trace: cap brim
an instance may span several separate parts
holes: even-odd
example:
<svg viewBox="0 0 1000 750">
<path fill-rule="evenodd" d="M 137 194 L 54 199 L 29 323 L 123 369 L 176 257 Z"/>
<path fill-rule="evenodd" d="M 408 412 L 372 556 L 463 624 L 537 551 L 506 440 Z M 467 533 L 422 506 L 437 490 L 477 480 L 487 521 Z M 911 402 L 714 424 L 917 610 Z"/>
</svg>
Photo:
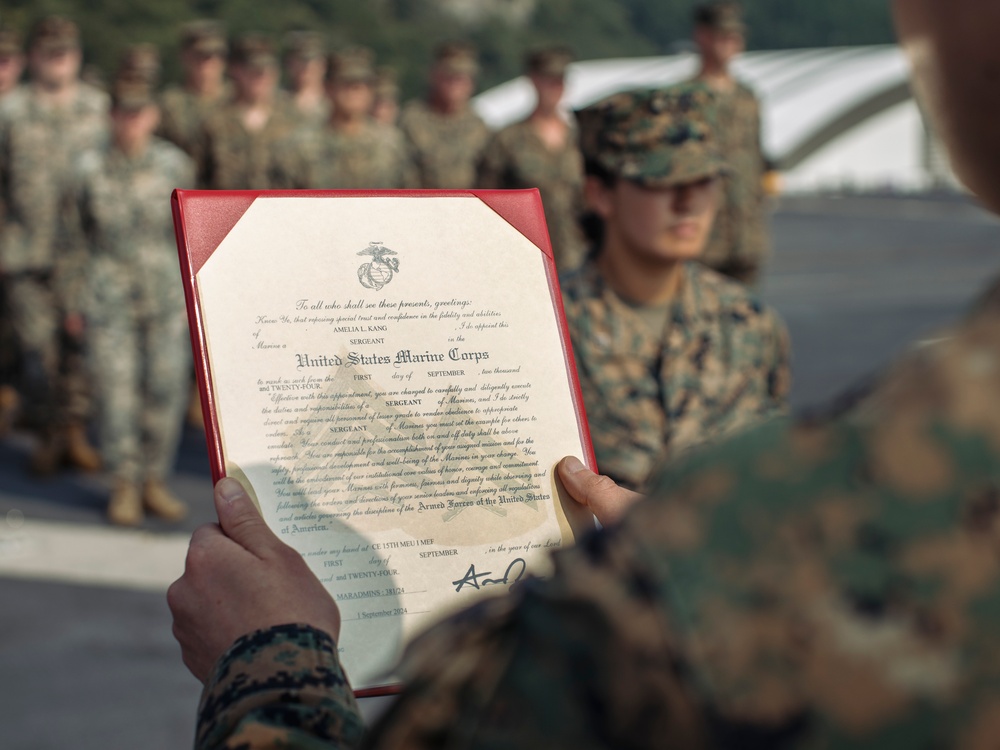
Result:
<svg viewBox="0 0 1000 750">
<path fill-rule="evenodd" d="M 44 54 L 59 53 L 71 51 L 79 49 L 79 45 L 78 41 L 68 40 L 44 40 L 37 43 L 37 48 Z"/>
<path fill-rule="evenodd" d="M 469 62 L 446 61 L 438 63 L 438 68 L 447 74 L 458 75 L 467 75 L 475 77 L 479 72 L 479 67 L 477 63 Z"/>
<path fill-rule="evenodd" d="M 191 49 L 196 53 L 216 55 L 217 54 L 226 54 L 228 50 L 227 45 L 224 40 L 214 39 L 205 39 L 191 45 Z"/>
<path fill-rule="evenodd" d="M 722 176 L 728 173 L 729 169 L 725 162 L 720 156 L 714 155 L 678 153 L 665 150 L 659 154 L 647 154 L 634 160 L 623 159 L 615 173 L 621 177 L 642 186 L 652 188 L 669 188 Z"/>
</svg>

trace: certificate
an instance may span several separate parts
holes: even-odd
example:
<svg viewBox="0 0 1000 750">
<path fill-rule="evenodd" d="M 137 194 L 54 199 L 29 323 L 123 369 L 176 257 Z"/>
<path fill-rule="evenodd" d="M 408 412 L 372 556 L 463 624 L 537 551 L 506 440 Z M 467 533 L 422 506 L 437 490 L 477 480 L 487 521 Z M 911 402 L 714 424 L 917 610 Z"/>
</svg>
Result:
<svg viewBox="0 0 1000 750">
<path fill-rule="evenodd" d="M 339 655 L 359 695 L 382 691 L 396 682 L 390 671 L 408 637 L 442 615 L 515 586 L 530 572 L 544 574 L 548 553 L 594 525 L 592 517 L 563 494 L 553 467 L 566 454 L 594 464 L 540 200 L 533 191 L 220 192 L 176 191 L 173 208 L 214 478 L 235 476 L 247 487 L 270 527 L 300 553 L 337 600 L 343 618 Z"/>
</svg>

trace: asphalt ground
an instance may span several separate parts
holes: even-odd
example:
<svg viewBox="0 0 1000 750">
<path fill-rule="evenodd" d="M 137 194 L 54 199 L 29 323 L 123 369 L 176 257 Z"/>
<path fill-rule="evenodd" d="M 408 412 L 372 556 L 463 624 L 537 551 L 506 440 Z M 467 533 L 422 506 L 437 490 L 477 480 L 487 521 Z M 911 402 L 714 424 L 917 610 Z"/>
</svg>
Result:
<svg viewBox="0 0 1000 750">
<path fill-rule="evenodd" d="M 40 483 L 23 470 L 32 445 L 28 436 L 18 433 L 0 441 L 0 748 L 15 750 L 144 748 L 154 750 L 190 747 L 200 686 L 183 666 L 173 638 L 164 593 L 169 582 L 181 573 L 188 536 L 197 525 L 212 520 L 211 486 L 203 436 L 191 428 L 185 432 L 172 488 L 192 505 L 192 515 L 182 524 L 171 526 L 148 520 L 139 531 L 112 530 L 104 523 L 105 479 L 69 473 Z M 942 328 L 958 320 L 978 293 L 1000 269 L 1000 222 L 961 197 L 931 198 L 864 197 L 785 199 L 772 217 L 775 251 L 760 286 L 761 295 L 783 315 L 792 336 L 794 377 L 793 403 L 796 408 L 820 405 L 881 368 L 912 341 L 937 336 Z"/>
</svg>

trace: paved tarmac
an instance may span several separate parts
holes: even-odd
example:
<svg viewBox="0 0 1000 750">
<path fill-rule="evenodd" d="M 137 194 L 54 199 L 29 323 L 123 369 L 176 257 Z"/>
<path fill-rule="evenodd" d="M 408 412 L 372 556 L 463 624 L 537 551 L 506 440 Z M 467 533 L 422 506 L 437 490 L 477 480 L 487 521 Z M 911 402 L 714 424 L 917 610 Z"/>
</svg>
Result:
<svg viewBox="0 0 1000 750">
<path fill-rule="evenodd" d="M 140 531 L 111 530 L 103 521 L 105 489 L 101 478 L 69 474 L 40 484 L 22 471 L 31 442 L 22 434 L 0 441 L 0 746 L 13 750 L 105 750 L 123 748 L 170 749 L 190 747 L 200 686 L 181 664 L 164 597 L 166 586 L 181 572 L 188 536 L 197 525 L 213 519 L 210 481 L 203 437 L 194 430 L 186 431 L 172 488 L 193 505 L 192 517 L 176 527 L 148 521 Z M 865 375 L 876 372 L 912 340 L 929 337 L 958 318 L 995 273 L 1000 273 L 1000 223 L 963 198 L 851 198 L 785 199 L 774 217 L 775 253 L 761 287 L 762 296 L 783 314 L 792 335 L 795 368 L 794 405 L 799 408 L 822 403 Z"/>
</svg>

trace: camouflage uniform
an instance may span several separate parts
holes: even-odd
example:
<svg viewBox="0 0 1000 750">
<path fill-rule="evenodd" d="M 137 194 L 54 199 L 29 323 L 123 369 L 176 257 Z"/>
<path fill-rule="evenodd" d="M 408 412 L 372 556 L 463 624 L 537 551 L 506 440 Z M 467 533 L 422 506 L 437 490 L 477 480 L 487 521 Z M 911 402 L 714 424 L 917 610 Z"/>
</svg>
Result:
<svg viewBox="0 0 1000 750">
<path fill-rule="evenodd" d="M 711 238 L 702 259 L 705 264 L 725 274 L 746 282 L 754 281 L 761 265 L 769 252 L 770 245 L 763 182 L 766 166 L 760 143 L 760 105 L 754 93 L 743 84 L 738 83 L 731 92 L 717 92 L 722 152 L 731 169 L 723 184 L 722 199 Z"/>
<path fill-rule="evenodd" d="M 662 452 L 673 454 L 743 426 L 784 406 L 790 387 L 787 333 L 775 313 L 764 307 L 741 286 L 693 263 L 683 263 L 679 289 L 669 305 L 659 308 L 624 302 L 599 275 L 597 252 L 580 271 L 562 280 L 564 303 L 599 468 L 625 487 L 641 487 Z M 725 171 L 715 140 L 715 96 L 701 84 L 688 84 L 662 91 L 628 92 L 612 96 L 577 113 L 581 134 L 581 150 L 588 160 L 588 170 L 626 179 L 649 189 L 666 189 L 716 176 Z"/>
<path fill-rule="evenodd" d="M 203 97 L 181 86 L 169 86 L 160 97 L 161 120 L 158 135 L 178 146 L 197 161 L 204 124 L 209 115 L 230 99 L 232 93 L 227 84 L 216 97 Z M 181 31 L 181 46 L 184 54 L 207 55 L 225 55 L 228 48 L 223 27 L 215 21 L 202 20 L 186 24 Z"/>
<path fill-rule="evenodd" d="M 416 179 L 402 135 L 396 127 L 378 124 L 366 114 L 356 130 L 348 130 L 336 117 L 318 128 L 302 129 L 291 145 L 288 160 L 299 159 L 301 166 L 296 170 L 297 176 L 287 181 L 290 186 L 320 189 L 396 189 L 416 186 Z M 370 86 L 376 81 L 371 51 L 362 47 L 353 47 L 330 55 L 329 73 L 332 86 L 362 84 Z"/>
<path fill-rule="evenodd" d="M 576 132 L 570 129 L 561 148 L 553 149 L 541 140 L 530 117 L 524 121 L 510 125 L 494 135 L 487 146 L 479 166 L 478 187 L 488 189 L 510 189 L 539 188 L 557 266 L 562 273 L 579 266 L 584 254 L 584 242 L 579 223 L 582 207 L 583 163 L 576 141 Z M 527 73 L 564 80 L 572 55 L 566 48 L 546 48 L 529 54 L 526 63 Z"/>
<path fill-rule="evenodd" d="M 159 99 L 162 117 L 158 133 L 163 138 L 175 144 L 192 157 L 197 158 L 204 125 L 209 116 L 223 105 L 231 96 L 228 86 L 218 98 L 204 99 L 178 85 L 166 88 Z"/>
<path fill-rule="evenodd" d="M 400 127 L 404 134 L 418 174 L 419 188 L 436 189 L 468 189 L 476 186 L 476 166 L 491 133 L 478 115 L 470 110 L 455 116 L 448 116 L 437 113 L 424 101 L 412 101 L 403 107 L 400 116 Z"/>
<path fill-rule="evenodd" d="M 584 243 L 578 224 L 582 206 L 583 171 L 581 158 L 575 142 L 575 133 L 570 133 L 563 148 L 556 151 L 545 145 L 537 135 L 529 120 L 507 126 L 494 136 L 485 151 L 479 168 L 478 187 L 488 189 L 514 189 L 536 187 L 540 192 L 557 266 L 562 271 L 571 270 L 580 264 L 583 255 Z"/>
<path fill-rule="evenodd" d="M 487 602 L 432 629 L 411 647 L 403 668 L 406 690 L 366 740 L 371 747 L 608 747 L 973 748 L 995 747 L 1000 675 L 995 636 L 1000 628 L 1000 576 L 995 543 L 1000 521 L 1000 322 L 995 317 L 970 323 L 959 333 L 908 358 L 882 386 L 877 407 L 837 423 L 812 424 L 776 419 L 667 469 L 623 522 L 556 556 L 557 572 L 550 581 L 531 581 L 511 596 Z M 333 653 L 306 648 L 306 636 L 278 629 L 244 639 L 228 653 L 207 689 L 198 737 L 229 733 L 234 741 L 198 747 L 267 747 L 263 739 L 310 737 L 295 747 L 354 746 L 352 700 L 320 685 L 341 678 Z M 292 719 L 283 696 L 303 694 Z"/>
<path fill-rule="evenodd" d="M 785 329 L 775 313 L 758 302 L 742 286 L 695 263 L 686 264 L 679 296 L 668 308 L 649 311 L 668 320 L 660 335 L 643 320 L 644 311 L 620 299 L 602 278 L 592 258 L 579 271 L 562 280 L 564 305 L 599 470 L 623 486 L 641 488 L 661 454 L 674 454 L 743 427 L 784 406 L 790 387 L 788 340 Z"/>
<path fill-rule="evenodd" d="M 292 31 L 285 36 L 285 51 L 284 60 L 286 71 L 293 64 L 318 64 L 325 53 L 325 45 L 322 35 L 309 31 Z M 330 101 L 325 94 L 317 101 L 306 107 L 295 101 L 296 91 L 282 91 L 283 106 L 291 107 L 291 113 L 295 115 L 303 125 L 321 126 L 327 122 L 331 113 Z"/>
<path fill-rule="evenodd" d="M 300 133 L 291 147 L 290 159 L 297 159 L 302 165 L 294 170 L 296 175 L 304 175 L 284 181 L 290 186 L 320 189 L 395 189 L 413 186 L 414 180 L 411 164 L 401 135 L 397 129 L 370 121 L 359 133 L 343 133 L 329 126 Z"/>
<path fill-rule="evenodd" d="M 447 114 L 436 111 L 427 101 L 414 100 L 404 106 L 400 114 L 399 125 L 405 137 L 416 169 L 419 188 L 436 189 L 469 189 L 476 186 L 476 168 L 491 133 L 480 117 L 470 108 L 455 114 Z M 435 65 L 458 73 L 474 75 L 478 69 L 473 52 L 466 45 L 447 44 L 438 49 Z"/>
<path fill-rule="evenodd" d="M 767 168 L 761 145 L 760 104 L 754 92 L 743 83 L 734 80 L 732 90 L 714 89 L 717 97 L 718 119 L 717 127 L 722 155 L 730 166 L 712 236 L 702 258 L 704 263 L 718 271 L 746 283 L 755 282 L 760 267 L 771 249 L 767 221 L 763 178 Z M 732 2 L 713 2 L 697 7 L 694 22 L 714 30 L 744 34 L 741 6 Z"/>
<path fill-rule="evenodd" d="M 131 159 L 114 147 L 85 154 L 78 165 L 74 202 L 90 248 L 84 308 L 88 324 L 90 361 L 97 385 L 102 452 L 113 479 L 135 483 L 163 479 L 172 468 L 186 401 L 190 350 L 183 292 L 178 270 L 171 216 L 166 198 L 174 188 L 193 185 L 194 167 L 190 159 L 173 145 L 155 138 L 141 155 Z"/>
<path fill-rule="evenodd" d="M 233 100 L 211 114 L 205 121 L 198 150 L 198 182 L 208 189 L 239 190 L 277 189 L 291 187 L 286 181 L 289 168 L 283 160 L 289 158 L 295 151 L 288 145 L 294 140 L 299 123 L 289 106 L 286 97 L 275 91 L 269 116 L 265 124 L 258 130 L 248 130 L 243 121 L 244 106 L 239 102 Z M 248 35 L 235 43 L 230 65 L 267 66 L 276 68 L 277 61 L 267 39 L 255 35 Z"/>
<path fill-rule="evenodd" d="M 54 108 L 43 102 L 29 85 L 15 90 L 0 103 L 0 214 L 4 224 L 0 237 L 0 260 L 8 318 L 17 338 L 23 359 L 22 387 L 27 422 L 48 429 L 66 422 L 83 422 L 89 413 L 88 385 L 79 343 L 68 340 L 62 325 L 67 315 L 78 311 L 81 248 L 71 246 L 59 229 L 60 202 L 71 177 L 73 159 L 81 152 L 106 141 L 108 99 L 105 93 L 80 82 L 69 106 Z"/>
<path fill-rule="evenodd" d="M 293 186 L 287 184 L 288 167 L 287 161 L 295 151 L 291 145 L 296 137 L 297 124 L 293 116 L 278 108 L 273 111 L 266 125 L 259 131 L 249 132 L 242 123 L 240 106 L 230 103 L 208 118 L 203 133 L 202 161 L 199 171 L 199 183 L 208 189 L 242 190 L 251 189 L 279 189 Z"/>
</svg>

